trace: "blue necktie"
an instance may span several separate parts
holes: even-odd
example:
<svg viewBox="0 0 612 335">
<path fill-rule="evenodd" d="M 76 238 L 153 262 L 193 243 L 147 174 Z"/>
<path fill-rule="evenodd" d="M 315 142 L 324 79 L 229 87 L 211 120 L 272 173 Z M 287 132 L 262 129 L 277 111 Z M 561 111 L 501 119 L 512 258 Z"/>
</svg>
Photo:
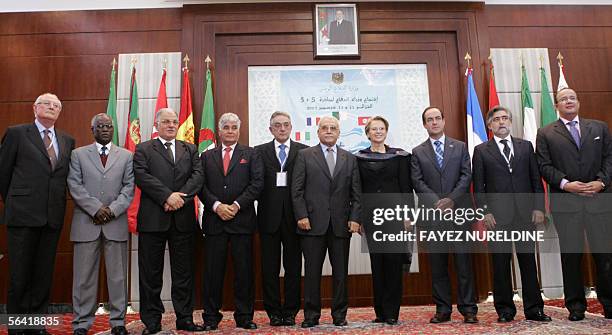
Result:
<svg viewBox="0 0 612 335">
<path fill-rule="evenodd" d="M 287 156 L 285 149 L 286 149 L 286 145 L 284 144 L 280 144 L 279 147 L 279 156 L 281 167 L 283 166 Z"/>
<path fill-rule="evenodd" d="M 569 125 L 570 133 L 578 149 L 580 149 L 580 135 L 578 130 L 576 126 L 577 122 L 578 121 L 571 121 L 567 123 L 568 127 Z"/>
<path fill-rule="evenodd" d="M 435 150 L 437 162 L 439 167 L 442 168 L 443 162 L 443 153 L 442 142 L 437 140 L 434 143 L 436 147 Z"/>
</svg>

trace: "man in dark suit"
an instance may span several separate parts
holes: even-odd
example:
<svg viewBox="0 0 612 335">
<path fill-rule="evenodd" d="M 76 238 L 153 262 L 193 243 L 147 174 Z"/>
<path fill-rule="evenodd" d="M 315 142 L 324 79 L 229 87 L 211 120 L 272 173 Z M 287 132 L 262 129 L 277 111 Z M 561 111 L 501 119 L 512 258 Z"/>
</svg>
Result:
<svg viewBox="0 0 612 335">
<path fill-rule="evenodd" d="M 146 327 L 142 334 L 153 334 L 161 331 L 161 317 L 164 309 L 160 296 L 162 288 L 165 246 L 167 242 L 170 256 L 172 285 L 171 294 L 174 310 L 176 314 L 176 329 L 188 331 L 202 331 L 203 327 L 193 324 L 193 278 L 194 238 L 198 227 L 195 212 L 194 197 L 201 188 L 203 181 L 202 170 L 196 146 L 176 139 L 179 123 L 177 113 L 169 108 L 162 108 L 155 114 L 155 123 L 160 137 L 138 144 L 134 156 L 134 172 L 136 185 L 141 189 L 141 197 L 137 220 L 138 238 L 138 252 L 140 305 L 140 317 Z"/>
<path fill-rule="evenodd" d="M 295 216 L 298 228 L 297 232 L 301 237 L 301 245 L 305 262 L 304 299 L 304 320 L 301 326 L 306 329 L 318 325 L 321 311 L 320 284 L 323 264 L 327 251 L 332 267 L 333 289 L 332 312 L 333 323 L 337 326 L 347 326 L 346 316 L 348 305 L 348 295 L 347 286 L 349 249 L 351 235 L 360 230 L 360 197 L 361 189 L 359 173 L 356 158 L 348 152 L 336 145 L 340 132 L 338 120 L 329 116 L 321 117 L 318 128 L 320 144 L 300 151 L 295 164 L 291 191 Z"/>
<path fill-rule="evenodd" d="M 488 210 L 484 220 L 488 230 L 507 231 L 523 231 L 532 232 L 536 230 L 536 225 L 544 224 L 544 202 L 542 185 L 535 155 L 531 142 L 510 136 L 512 124 L 512 115 L 509 110 L 501 106 L 496 106 L 487 113 L 487 125 L 494 135 L 492 139 L 475 147 L 473 158 L 473 178 L 477 207 Z M 494 279 L 494 304 L 499 317 L 497 321 L 503 323 L 512 321 L 516 314 L 516 307 L 513 301 L 513 292 L 511 274 L 512 242 L 491 242 Z M 515 243 L 520 270 L 523 295 L 523 306 L 526 320 L 551 322 L 550 317 L 543 313 L 544 304 L 541 296 L 534 253 L 535 241 L 518 241 Z"/>
<path fill-rule="evenodd" d="M 612 141 L 607 124 L 603 122 L 579 117 L 580 103 L 574 90 L 567 88 L 557 91 L 556 104 L 560 119 L 540 129 L 537 134 L 536 151 L 541 174 L 550 185 L 551 195 L 551 211 L 559 239 L 564 287 L 565 305 L 569 312 L 569 320 L 576 321 L 584 319 L 586 306 L 581 266 L 585 231 L 596 266 L 597 276 L 597 296 L 603 306 L 605 318 L 612 319 L 612 254 L 610 250 L 610 222 L 612 210 L 609 186 L 612 181 Z"/>
<path fill-rule="evenodd" d="M 264 188 L 258 202 L 258 222 L 261 250 L 263 296 L 264 307 L 268 315 L 272 326 L 291 326 L 295 324 L 295 316 L 300 308 L 302 257 L 291 200 L 291 181 L 295 159 L 299 151 L 309 146 L 290 140 L 292 127 L 290 115 L 284 112 L 274 112 L 271 117 L 269 130 L 274 137 L 272 141 L 256 147 L 264 167 Z M 281 263 L 281 244 L 284 273 L 284 303 L 281 307 L 279 272 Z"/>
<path fill-rule="evenodd" d="M 62 110 L 62 105 L 56 94 L 46 93 L 39 96 L 34 103 L 33 108 L 35 118 L 34 123 L 9 127 L 4 135 L 0 149 L 0 191 L 4 204 L 4 222 L 7 226 L 7 234 L 9 265 L 9 283 L 7 305 L 7 314 L 46 314 L 47 310 L 54 270 L 56 250 L 64 220 L 66 201 L 66 181 L 69 170 L 69 159 L 75 144 L 73 138 L 53 127 Z M 40 329 L 40 334 L 46 334 L 46 329 Z M 10 334 L 18 332 L 9 329 Z"/>
<path fill-rule="evenodd" d="M 329 37 L 330 39 L 329 44 L 355 44 L 355 36 L 353 24 L 352 22 L 344 19 L 344 13 L 342 9 L 337 9 L 335 15 L 337 19 L 329 23 Z"/>
<path fill-rule="evenodd" d="M 204 245 L 205 254 L 203 300 L 204 311 L 203 316 L 205 330 L 216 330 L 223 316 L 219 311 L 222 306 L 223 289 L 228 247 L 230 243 L 234 273 L 234 292 L 235 308 L 234 317 L 237 327 L 245 329 L 256 329 L 257 325 L 253 322 L 254 306 L 253 249 L 253 235 L 256 230 L 256 217 L 254 202 L 258 197 L 263 187 L 263 166 L 257 152 L 252 148 L 237 143 L 240 135 L 240 120 L 236 114 L 226 113 L 219 118 L 218 128 L 221 145 L 214 149 L 204 152 L 201 157 L 205 179 L 200 197 L 204 202 L 204 211 L 202 221 L 202 229 L 205 234 Z"/>
<path fill-rule="evenodd" d="M 444 211 L 469 206 L 469 200 L 468 196 L 471 178 L 470 160 L 467 147 L 465 143 L 444 135 L 445 120 L 442 111 L 435 107 L 427 107 L 422 114 L 422 122 L 429 135 L 427 140 L 413 149 L 413 153 L 411 161 L 411 175 L 414 188 L 419 198 L 419 203 L 423 204 L 427 209 L 437 209 Z M 454 251 L 454 262 L 458 279 L 458 297 L 457 308 L 464 317 L 464 323 L 478 323 L 477 315 L 476 295 L 470 256 L 464 243 L 447 243 L 438 241 L 427 244 L 432 274 L 432 289 L 433 299 L 436 305 L 436 312 L 430 323 L 438 323 L 450 321 L 452 309 L 451 296 L 451 286 L 448 271 L 448 261 L 449 251 Z M 452 230 L 467 229 L 468 224 L 458 225 L 447 221 L 438 220 L 427 223 L 423 228 L 431 230 Z"/>
</svg>

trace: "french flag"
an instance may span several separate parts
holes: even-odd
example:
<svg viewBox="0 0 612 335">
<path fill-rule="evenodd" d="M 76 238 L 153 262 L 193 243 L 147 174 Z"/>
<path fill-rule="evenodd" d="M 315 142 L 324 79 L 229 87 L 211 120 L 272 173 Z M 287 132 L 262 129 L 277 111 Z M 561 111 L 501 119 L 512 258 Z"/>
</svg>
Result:
<svg viewBox="0 0 612 335">
<path fill-rule="evenodd" d="M 467 143 L 470 156 L 471 158 L 473 156 L 473 152 L 475 147 L 480 144 L 487 141 L 487 134 L 481 110 L 473 81 L 472 73 L 473 69 L 469 67 L 466 72 L 468 89 L 467 100 Z"/>
</svg>

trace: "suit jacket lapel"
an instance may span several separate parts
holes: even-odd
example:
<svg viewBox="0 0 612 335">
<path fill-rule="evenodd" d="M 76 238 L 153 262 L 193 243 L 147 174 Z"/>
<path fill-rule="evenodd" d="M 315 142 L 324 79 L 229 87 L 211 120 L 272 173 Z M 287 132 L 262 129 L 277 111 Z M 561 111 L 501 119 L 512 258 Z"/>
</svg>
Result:
<svg viewBox="0 0 612 335">
<path fill-rule="evenodd" d="M 183 141 L 175 140 L 175 164 L 180 161 L 180 160 L 182 157 L 186 152 L 185 144 Z"/>
<path fill-rule="evenodd" d="M 515 166 L 519 166 L 519 162 L 524 158 L 531 154 L 533 154 L 529 152 L 529 148 L 528 141 L 516 139 L 517 138 L 512 137 L 512 141 L 514 150 L 513 167 Z"/>
<path fill-rule="evenodd" d="M 47 152 L 38 129 L 35 124 L 33 124 L 29 127 L 28 131 L 28 135 L 27 135 L 29 139 L 35 146 L 37 148 L 41 151 L 45 157 L 49 160 L 49 156 Z"/>
<path fill-rule="evenodd" d="M 566 138 L 573 146 L 577 151 L 577 148 L 574 140 L 566 126 L 560 118 L 557 123 L 554 126 L 554 131 L 560 134 Z"/>
<path fill-rule="evenodd" d="M 116 145 L 112 145 L 107 158 L 107 162 L 105 167 L 104 168 L 105 170 L 109 170 L 116 162 L 118 158 L 119 153 L 119 149 Z M 99 158 L 98 161 L 100 161 L 101 166 L 101 162 Z"/>
<path fill-rule="evenodd" d="M 453 153 L 455 149 L 455 145 L 453 141 L 448 137 L 445 138 L 444 146 L 443 159 L 443 163 L 442 168 L 439 170 L 443 172 L 451 159 L 452 153 Z M 436 162 L 436 167 L 437 165 L 437 160 Z M 432 150 L 433 152 L 433 147 Z"/>
<path fill-rule="evenodd" d="M 585 144 L 587 139 L 592 137 L 590 136 L 591 130 L 591 124 L 589 121 L 583 120 L 585 121 L 580 121 L 579 126 L 580 124 L 580 147 L 582 148 Z"/>
<path fill-rule="evenodd" d="M 297 156 L 298 151 L 297 146 L 295 141 L 290 140 L 290 147 L 289 154 L 285 162 L 285 166 L 287 166 L 291 164 L 291 163 Z"/>
<path fill-rule="evenodd" d="M 433 147 L 429 139 L 426 140 L 426 141 L 421 144 L 425 147 L 425 152 L 432 162 L 433 166 L 439 171 L 442 169 L 439 167 Z"/>
<path fill-rule="evenodd" d="M 211 154 L 214 162 L 217 166 L 219 170 L 221 175 L 224 175 L 224 173 L 222 161 L 221 156 L 222 146 L 220 143 L 220 145 L 213 149 Z"/>
<path fill-rule="evenodd" d="M 174 165 L 169 156 L 164 145 L 163 146 L 160 140 L 154 140 L 153 145 L 154 150 L 158 152 L 166 161 L 172 165 Z M 177 143 L 176 140 L 175 143 Z"/>
<path fill-rule="evenodd" d="M 280 172 L 281 167 L 277 157 L 276 154 L 276 149 L 275 144 L 273 139 L 272 141 L 267 144 L 264 151 L 269 161 L 274 162 L 275 169 Z"/>
<path fill-rule="evenodd" d="M 339 173 L 342 169 L 347 160 L 347 153 L 343 151 L 339 150 L 338 146 L 337 148 L 336 146 L 337 153 L 336 158 L 336 162 L 334 170 L 334 174 L 333 178 L 335 179 L 338 175 Z"/>
<path fill-rule="evenodd" d="M 96 143 L 89 145 L 87 148 L 88 155 L 90 159 L 96 168 L 102 173 L 103 173 L 105 169 L 102 165 L 100 157 L 100 155 L 95 144 Z M 110 152 L 109 154 L 107 163 L 107 167 L 109 166 L 110 156 L 111 158 Z"/>
<path fill-rule="evenodd" d="M 488 141 L 487 145 L 487 149 L 492 156 L 506 169 L 508 168 L 505 158 L 500 151 L 495 139 L 492 139 Z M 515 150 L 515 152 L 517 147 L 515 142 L 513 142 Z"/>
<path fill-rule="evenodd" d="M 332 177 L 329 171 L 329 169 L 325 160 L 325 158 L 321 149 L 321 145 L 319 143 L 316 150 L 314 150 L 315 160 L 320 166 L 323 170 L 326 176 L 332 181 Z"/>
</svg>

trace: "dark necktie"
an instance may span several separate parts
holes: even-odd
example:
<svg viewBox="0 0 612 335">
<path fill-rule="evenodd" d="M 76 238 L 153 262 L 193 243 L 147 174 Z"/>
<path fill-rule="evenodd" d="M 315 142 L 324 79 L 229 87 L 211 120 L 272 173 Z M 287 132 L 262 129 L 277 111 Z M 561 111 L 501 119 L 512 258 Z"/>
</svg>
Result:
<svg viewBox="0 0 612 335">
<path fill-rule="evenodd" d="M 172 147 L 172 143 L 171 142 L 167 142 L 164 144 L 166 148 L 167 154 L 171 162 L 174 163 L 174 156 L 171 147 Z"/>
<path fill-rule="evenodd" d="M 57 156 L 51 139 L 50 136 L 51 131 L 48 129 L 46 129 L 42 132 L 44 133 L 43 142 L 47 152 L 50 160 L 51 168 L 54 169 L 57 163 Z"/>
<path fill-rule="evenodd" d="M 101 162 L 104 168 L 106 165 L 108 156 L 106 152 L 107 148 L 106 146 L 102 146 L 101 151 L 100 157 L 101 161 Z"/>
<path fill-rule="evenodd" d="M 570 133 L 578 149 L 580 149 L 580 135 L 578 130 L 576 126 L 577 122 L 578 121 L 571 121 L 567 123 L 568 127 L 569 125 Z"/>
<path fill-rule="evenodd" d="M 503 153 L 508 163 L 508 167 L 511 169 L 512 168 L 513 156 L 511 153 L 511 150 L 508 144 L 508 140 L 506 139 L 500 140 L 500 142 L 504 145 L 503 152 Z"/>
<path fill-rule="evenodd" d="M 223 163 L 224 175 L 228 175 L 227 174 L 229 168 L 230 160 L 230 153 L 232 149 L 231 147 L 226 147 L 224 150 Z"/>
</svg>

